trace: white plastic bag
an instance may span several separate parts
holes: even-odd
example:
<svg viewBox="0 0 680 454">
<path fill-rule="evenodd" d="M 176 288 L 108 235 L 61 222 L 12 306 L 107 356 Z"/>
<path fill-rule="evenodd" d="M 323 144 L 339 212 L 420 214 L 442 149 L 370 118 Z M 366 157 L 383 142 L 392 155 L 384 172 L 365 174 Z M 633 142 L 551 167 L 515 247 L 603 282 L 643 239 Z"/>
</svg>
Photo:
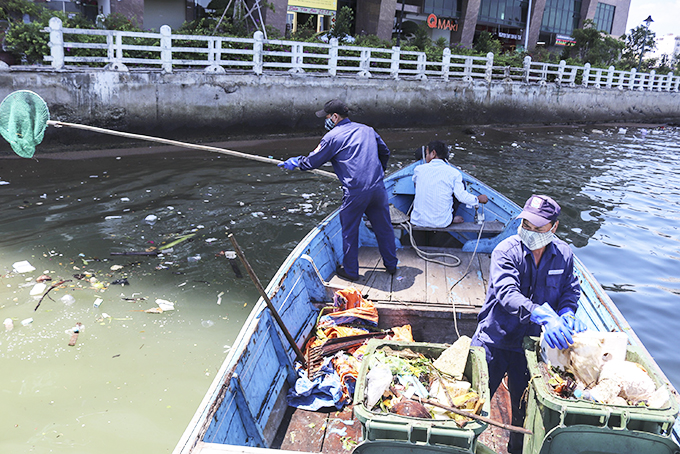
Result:
<svg viewBox="0 0 680 454">
<path fill-rule="evenodd" d="M 370 370 L 366 377 L 365 403 L 367 408 L 370 410 L 378 401 L 383 394 L 389 387 L 392 381 L 393 377 L 389 367 L 383 364 L 380 364 Z"/>
</svg>

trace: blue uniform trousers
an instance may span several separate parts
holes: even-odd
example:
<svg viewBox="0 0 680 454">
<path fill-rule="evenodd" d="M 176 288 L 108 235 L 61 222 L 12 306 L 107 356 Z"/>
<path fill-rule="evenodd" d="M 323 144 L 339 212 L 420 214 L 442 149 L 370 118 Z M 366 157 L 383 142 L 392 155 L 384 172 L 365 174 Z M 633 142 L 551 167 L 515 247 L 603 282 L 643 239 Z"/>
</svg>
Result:
<svg viewBox="0 0 680 454">
<path fill-rule="evenodd" d="M 529 383 L 529 373 L 525 356 L 523 352 L 519 352 L 497 348 L 482 342 L 474 335 L 471 345 L 484 347 L 486 353 L 489 375 L 489 388 L 492 397 L 507 372 L 508 378 L 508 388 L 511 400 L 512 418 L 511 425 L 523 427 L 526 413 L 526 405 L 522 403 L 522 397 Z M 511 432 L 508 446 L 508 454 L 522 453 L 523 441 L 523 434 Z"/>
<path fill-rule="evenodd" d="M 340 214 L 340 220 L 342 228 L 343 242 L 343 266 L 346 272 L 353 277 L 359 275 L 358 252 L 359 228 L 364 212 L 370 222 L 377 239 L 379 251 L 382 257 L 384 266 L 388 268 L 396 268 L 397 263 L 395 239 L 389 213 L 388 195 L 382 182 L 373 188 L 368 190 L 350 192 L 343 187 L 344 194 Z"/>
</svg>

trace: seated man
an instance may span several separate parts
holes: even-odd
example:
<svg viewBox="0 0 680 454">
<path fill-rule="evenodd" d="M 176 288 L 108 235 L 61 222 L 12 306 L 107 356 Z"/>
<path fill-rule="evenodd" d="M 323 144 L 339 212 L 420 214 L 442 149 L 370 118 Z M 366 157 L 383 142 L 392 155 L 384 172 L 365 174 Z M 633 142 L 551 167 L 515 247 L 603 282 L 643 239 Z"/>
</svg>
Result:
<svg viewBox="0 0 680 454">
<path fill-rule="evenodd" d="M 415 167 L 412 179 L 415 185 L 415 196 L 413 208 L 410 218 L 412 225 L 422 227 L 443 228 L 448 226 L 452 223 L 462 223 L 464 219 L 460 216 L 454 216 L 455 207 L 460 203 L 477 206 L 481 203 L 487 203 L 488 197 L 482 193 L 476 197 L 465 190 L 461 172 L 447 163 L 448 148 L 442 141 L 433 141 L 426 146 L 425 157 L 426 164 Z"/>
</svg>

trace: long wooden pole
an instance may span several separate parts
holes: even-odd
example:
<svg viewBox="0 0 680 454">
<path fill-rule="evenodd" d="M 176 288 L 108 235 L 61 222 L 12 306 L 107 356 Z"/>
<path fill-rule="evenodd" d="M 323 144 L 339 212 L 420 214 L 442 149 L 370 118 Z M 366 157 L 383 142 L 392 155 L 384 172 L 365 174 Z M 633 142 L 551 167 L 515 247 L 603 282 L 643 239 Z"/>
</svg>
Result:
<svg viewBox="0 0 680 454">
<path fill-rule="evenodd" d="M 279 160 L 232 150 L 209 146 L 189 143 L 149 136 L 118 131 L 86 125 L 58 121 L 48 120 L 46 124 L 56 127 L 66 127 L 128 138 L 132 139 L 150 141 L 174 146 L 218 153 L 231 156 L 277 165 L 283 162 Z M 334 173 L 316 169 L 310 170 L 310 172 L 320 176 L 336 179 L 338 178 Z"/>
<path fill-rule="evenodd" d="M 467 411 L 461 410 L 451 406 L 445 405 L 433 400 L 427 399 L 418 399 L 422 403 L 432 405 L 456 414 L 478 420 L 504 429 L 510 431 L 530 435 L 534 435 L 531 431 L 522 427 L 519 427 L 505 424 L 483 416 Z"/>
<path fill-rule="evenodd" d="M 288 341 L 295 352 L 298 359 L 302 364 L 305 369 L 307 367 L 304 355 L 298 346 L 282 320 L 276 309 L 273 305 L 260 281 L 241 250 L 233 234 L 230 233 L 228 236 L 233 246 L 236 253 L 243 264 L 260 294 Z"/>
</svg>

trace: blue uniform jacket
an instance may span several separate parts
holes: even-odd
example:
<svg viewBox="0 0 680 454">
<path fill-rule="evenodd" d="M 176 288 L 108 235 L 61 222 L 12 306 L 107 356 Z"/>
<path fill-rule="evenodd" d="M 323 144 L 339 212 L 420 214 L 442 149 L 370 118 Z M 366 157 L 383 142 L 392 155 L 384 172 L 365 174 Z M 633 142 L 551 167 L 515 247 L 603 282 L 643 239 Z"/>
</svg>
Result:
<svg viewBox="0 0 680 454">
<path fill-rule="evenodd" d="M 485 302 L 478 316 L 478 325 L 476 336 L 483 342 L 498 348 L 522 352 L 522 343 L 524 336 L 540 336 L 541 327 L 530 321 L 530 314 L 539 305 L 548 302 L 558 314 L 568 309 L 576 312 L 577 304 L 581 292 L 579 282 L 573 271 L 573 253 L 566 243 L 556 238 L 548 245 L 537 268 L 531 252 L 521 241 L 518 235 L 514 235 L 500 242 L 492 253 L 488 291 Z"/>
<path fill-rule="evenodd" d="M 351 192 L 371 189 L 382 183 L 390 152 L 384 141 L 371 127 L 358 123 L 352 122 L 348 119 L 344 119 L 323 137 L 318 148 L 307 157 L 301 157 L 299 161 L 299 168 L 304 171 L 318 168 L 326 162 L 331 162 L 335 172 L 343 186 Z"/>
</svg>

